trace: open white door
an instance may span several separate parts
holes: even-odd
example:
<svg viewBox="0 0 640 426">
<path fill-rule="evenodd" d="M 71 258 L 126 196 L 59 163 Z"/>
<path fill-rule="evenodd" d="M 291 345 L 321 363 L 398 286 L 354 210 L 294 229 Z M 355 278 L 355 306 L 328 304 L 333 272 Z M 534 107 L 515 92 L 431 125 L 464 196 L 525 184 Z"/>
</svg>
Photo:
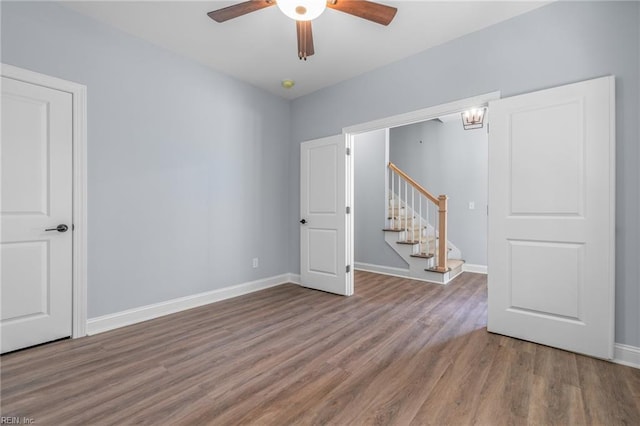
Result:
<svg viewBox="0 0 640 426">
<path fill-rule="evenodd" d="M 346 214 L 348 191 L 347 168 L 349 159 L 345 135 L 338 135 L 321 139 L 301 143 L 301 206 L 300 210 L 301 258 L 301 284 L 306 287 L 342 295 L 351 295 L 353 291 L 353 274 L 348 261 L 351 254 L 347 247 L 349 241 L 348 234 L 350 230 L 349 221 L 350 215 Z"/>
<path fill-rule="evenodd" d="M 489 181 L 488 330 L 493 332 L 597 357 L 610 359 L 613 355 L 614 309 L 614 182 L 615 161 L 614 76 L 597 79 L 490 102 Z"/>
<path fill-rule="evenodd" d="M 1 315 L 0 328 L 2 353 L 70 336 L 72 329 L 72 94 L 2 76 L 1 209 L 1 241 L 0 245 L 1 273 Z"/>
</svg>

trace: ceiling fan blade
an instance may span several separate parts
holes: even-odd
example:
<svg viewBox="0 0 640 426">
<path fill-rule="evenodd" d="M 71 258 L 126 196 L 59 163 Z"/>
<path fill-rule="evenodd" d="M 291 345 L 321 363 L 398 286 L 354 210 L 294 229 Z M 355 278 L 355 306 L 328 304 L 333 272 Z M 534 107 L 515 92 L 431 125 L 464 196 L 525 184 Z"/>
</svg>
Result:
<svg viewBox="0 0 640 426">
<path fill-rule="evenodd" d="M 392 21 L 397 11 L 397 8 L 388 6 L 378 3 L 362 0 L 329 0 L 326 7 L 336 10 L 356 16 L 386 26 Z"/>
<path fill-rule="evenodd" d="M 221 23 L 234 18 L 268 7 L 272 6 L 276 4 L 275 0 L 250 0 L 210 12 L 206 15 L 217 22 Z"/>
<path fill-rule="evenodd" d="M 311 56 L 315 53 L 314 50 L 311 21 L 296 21 L 297 36 L 298 46 L 298 55 L 299 59 L 306 61 L 307 57 Z"/>
</svg>

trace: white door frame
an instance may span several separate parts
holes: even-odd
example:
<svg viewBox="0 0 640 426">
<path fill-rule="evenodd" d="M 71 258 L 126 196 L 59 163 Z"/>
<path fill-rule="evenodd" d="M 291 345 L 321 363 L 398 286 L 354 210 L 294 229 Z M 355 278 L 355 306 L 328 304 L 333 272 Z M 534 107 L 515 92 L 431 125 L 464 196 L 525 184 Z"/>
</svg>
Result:
<svg viewBox="0 0 640 426">
<path fill-rule="evenodd" d="M 460 112 L 465 110 L 484 106 L 488 106 L 489 101 L 497 100 L 501 98 L 501 91 L 495 91 L 476 96 L 401 114 L 343 128 L 343 132 L 347 141 L 347 145 L 353 152 L 354 140 L 357 134 L 407 125 L 430 120 L 442 116 Z M 348 194 L 347 205 L 353 206 L 354 194 L 354 179 L 353 154 L 349 161 L 350 165 L 347 169 Z M 354 266 L 354 251 L 353 216 L 350 219 L 350 227 L 351 231 L 347 233 L 347 247 L 350 264 Z"/>
<path fill-rule="evenodd" d="M 379 119 L 364 123 L 343 128 L 343 133 L 351 139 L 356 134 L 389 128 L 392 128 L 430 120 L 442 116 L 460 112 L 475 107 L 488 106 L 489 101 L 500 99 L 501 95 L 501 91 L 495 91 L 476 96 L 447 103 L 429 107 L 410 112 Z"/>
<path fill-rule="evenodd" d="M 72 94 L 72 136 L 73 162 L 72 196 L 73 202 L 72 213 L 73 217 L 72 224 L 72 338 L 82 337 L 86 335 L 87 315 L 87 194 L 87 162 L 86 153 L 87 135 L 86 86 L 2 63 L 0 64 L 2 76 L 23 82 L 37 85 Z"/>
</svg>

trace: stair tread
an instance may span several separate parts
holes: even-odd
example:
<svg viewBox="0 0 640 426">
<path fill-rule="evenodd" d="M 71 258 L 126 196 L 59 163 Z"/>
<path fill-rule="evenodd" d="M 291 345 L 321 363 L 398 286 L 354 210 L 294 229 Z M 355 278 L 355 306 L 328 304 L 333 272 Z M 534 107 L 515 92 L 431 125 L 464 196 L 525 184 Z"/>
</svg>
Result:
<svg viewBox="0 0 640 426">
<path fill-rule="evenodd" d="M 447 248 L 448 251 L 452 251 L 454 249 L 450 248 Z"/>
<path fill-rule="evenodd" d="M 410 256 L 412 257 L 429 259 L 434 257 L 434 254 L 430 253 L 429 254 L 425 253 L 421 253 L 417 254 L 411 254 Z"/>
<path fill-rule="evenodd" d="M 424 244 L 424 241 L 414 240 L 406 240 L 404 241 L 398 241 L 395 243 L 400 244 L 413 245 L 420 244 Z M 394 229 L 383 229 L 383 231 L 400 232 L 405 231 L 401 229 L 400 230 Z M 448 251 L 452 251 L 452 248 L 447 248 Z"/>
<path fill-rule="evenodd" d="M 388 216 L 387 219 L 389 219 L 400 220 L 405 221 L 405 217 L 403 216 L 397 217 L 399 216 Z M 414 217 L 409 216 L 406 220 L 416 220 L 416 223 L 418 220 Z"/>
<path fill-rule="evenodd" d="M 448 259 L 448 270 L 445 272 L 450 272 L 450 271 L 459 267 L 465 263 L 465 261 L 461 259 Z M 434 268 L 425 268 L 425 271 L 432 272 L 441 273 L 445 273 L 440 271 L 439 271 Z"/>
</svg>

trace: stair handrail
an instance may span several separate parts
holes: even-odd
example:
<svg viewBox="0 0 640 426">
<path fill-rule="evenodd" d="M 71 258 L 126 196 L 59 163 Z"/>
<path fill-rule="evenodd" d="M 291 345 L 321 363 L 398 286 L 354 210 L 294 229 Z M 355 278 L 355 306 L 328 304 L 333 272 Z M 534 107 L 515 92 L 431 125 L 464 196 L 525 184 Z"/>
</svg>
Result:
<svg viewBox="0 0 640 426">
<path fill-rule="evenodd" d="M 438 237 L 440 241 L 438 248 L 438 256 L 436 270 L 440 272 L 448 272 L 448 256 L 447 249 L 448 245 L 447 224 L 447 211 L 448 199 L 447 195 L 440 195 L 436 197 L 390 161 L 387 167 L 396 173 L 417 191 L 438 206 Z"/>
<path fill-rule="evenodd" d="M 432 194 L 394 164 L 391 162 L 389 162 L 388 167 L 395 172 L 405 180 L 415 189 L 435 204 L 439 204 L 439 198 Z"/>
</svg>

